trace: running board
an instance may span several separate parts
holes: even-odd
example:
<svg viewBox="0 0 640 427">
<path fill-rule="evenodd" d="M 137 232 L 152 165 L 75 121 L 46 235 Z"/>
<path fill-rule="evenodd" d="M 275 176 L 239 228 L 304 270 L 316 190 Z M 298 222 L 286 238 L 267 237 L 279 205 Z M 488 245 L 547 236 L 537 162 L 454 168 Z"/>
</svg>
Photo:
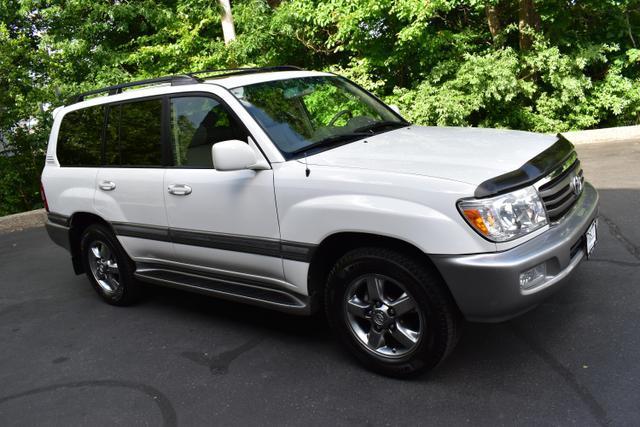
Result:
<svg viewBox="0 0 640 427">
<path fill-rule="evenodd" d="M 176 288 L 233 301 L 264 307 L 284 312 L 296 314 L 310 314 L 310 309 L 307 297 L 271 287 L 258 281 L 244 281 L 234 277 L 218 275 L 192 270 L 178 270 L 170 269 L 165 266 L 154 266 L 144 265 L 137 268 L 134 276 L 139 280 L 167 287 Z"/>
</svg>

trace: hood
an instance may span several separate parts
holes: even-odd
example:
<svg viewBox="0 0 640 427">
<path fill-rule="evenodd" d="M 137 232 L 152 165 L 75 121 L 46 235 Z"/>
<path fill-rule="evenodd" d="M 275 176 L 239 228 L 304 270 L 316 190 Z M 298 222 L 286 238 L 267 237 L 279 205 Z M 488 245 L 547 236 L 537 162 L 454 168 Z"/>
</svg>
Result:
<svg viewBox="0 0 640 427">
<path fill-rule="evenodd" d="M 358 141 L 325 151 L 307 158 L 308 164 L 363 169 L 422 175 L 463 182 L 474 185 L 478 185 L 486 180 L 515 170 L 555 143 L 559 139 L 555 136 L 518 131 L 476 128 L 426 127 L 411 126 L 375 135 Z"/>
</svg>

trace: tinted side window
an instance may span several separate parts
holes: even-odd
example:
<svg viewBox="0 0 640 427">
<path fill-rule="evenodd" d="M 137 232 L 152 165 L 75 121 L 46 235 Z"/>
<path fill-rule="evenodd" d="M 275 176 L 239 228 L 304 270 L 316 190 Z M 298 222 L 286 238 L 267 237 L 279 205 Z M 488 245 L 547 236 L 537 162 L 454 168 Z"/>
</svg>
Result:
<svg viewBox="0 0 640 427">
<path fill-rule="evenodd" d="M 162 140 L 161 136 L 162 104 L 162 99 L 149 100 L 133 102 L 120 105 L 111 106 L 109 114 L 109 125 L 107 129 L 107 138 L 108 144 L 105 150 L 107 154 L 107 164 L 124 166 L 162 166 Z"/>
<path fill-rule="evenodd" d="M 108 109 L 105 137 L 105 165 L 110 166 L 119 166 L 122 164 L 120 144 L 120 127 L 121 105 L 111 105 Z"/>
<path fill-rule="evenodd" d="M 102 162 L 102 133 L 104 117 L 104 106 L 96 106 L 70 112 L 64 115 L 60 126 L 57 144 L 57 155 L 61 166 L 99 166 Z"/>
<path fill-rule="evenodd" d="M 198 167 L 207 167 L 212 168 L 211 149 L 212 145 L 218 142 L 233 139 L 247 141 L 247 134 L 242 125 L 235 119 L 226 106 L 212 98 L 196 96 L 192 97 L 171 98 L 171 135 L 173 154 L 173 164 L 177 166 Z"/>
</svg>

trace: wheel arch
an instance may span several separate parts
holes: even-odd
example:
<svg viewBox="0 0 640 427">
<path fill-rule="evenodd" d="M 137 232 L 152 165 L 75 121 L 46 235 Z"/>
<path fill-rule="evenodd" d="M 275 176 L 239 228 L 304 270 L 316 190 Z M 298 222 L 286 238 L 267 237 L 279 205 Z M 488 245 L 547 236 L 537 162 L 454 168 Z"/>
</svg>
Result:
<svg viewBox="0 0 640 427">
<path fill-rule="evenodd" d="M 352 250 L 364 247 L 382 247 L 395 250 L 401 253 L 408 255 L 417 260 L 424 263 L 434 270 L 442 278 L 438 270 L 428 255 L 411 243 L 400 239 L 371 233 L 357 232 L 340 232 L 327 236 L 314 251 L 310 263 L 307 276 L 308 292 L 313 302 L 313 311 L 319 310 L 324 304 L 324 288 L 329 273 L 332 267 L 343 255 Z M 443 279 L 448 292 L 450 292 Z"/>
</svg>

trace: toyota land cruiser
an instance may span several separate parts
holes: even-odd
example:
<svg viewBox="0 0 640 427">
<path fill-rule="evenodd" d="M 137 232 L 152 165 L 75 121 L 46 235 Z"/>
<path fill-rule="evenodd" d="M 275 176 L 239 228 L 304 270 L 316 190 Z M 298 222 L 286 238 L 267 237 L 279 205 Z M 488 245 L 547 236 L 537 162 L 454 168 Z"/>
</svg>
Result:
<svg viewBox="0 0 640 427">
<path fill-rule="evenodd" d="M 437 366 L 452 351 L 458 339 L 462 319 L 486 322 L 502 321 L 529 310 L 562 285 L 581 260 L 589 255 L 596 241 L 598 193 L 585 179 L 572 144 L 561 136 L 488 129 L 426 127 L 410 124 L 395 110 L 349 80 L 330 73 L 303 71 L 288 66 L 164 77 L 114 86 L 79 95 L 72 103 L 56 109 L 42 177 L 43 197 L 48 213 L 47 229 L 53 241 L 69 250 L 75 274 L 85 273 L 100 297 L 114 305 L 129 305 L 140 297 L 142 281 L 299 314 L 323 311 L 340 340 L 366 366 L 383 374 L 401 376 Z"/>
</svg>

